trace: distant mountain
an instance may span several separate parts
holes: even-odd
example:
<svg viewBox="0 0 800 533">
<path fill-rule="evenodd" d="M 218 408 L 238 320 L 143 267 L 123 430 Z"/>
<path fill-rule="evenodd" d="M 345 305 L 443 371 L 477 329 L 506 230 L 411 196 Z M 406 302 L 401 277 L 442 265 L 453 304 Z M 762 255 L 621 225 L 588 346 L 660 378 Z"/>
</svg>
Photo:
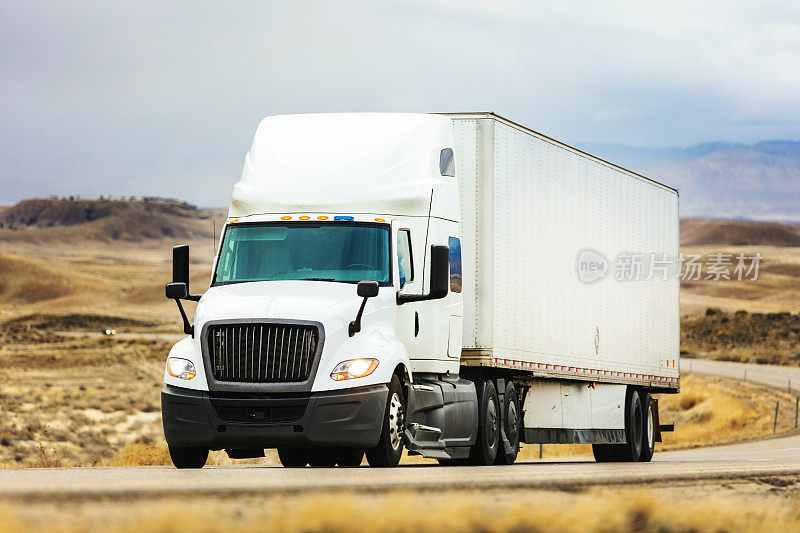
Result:
<svg viewBox="0 0 800 533">
<path fill-rule="evenodd" d="M 199 209 L 190 204 L 174 200 L 157 198 L 108 199 L 55 198 L 35 198 L 21 201 L 16 205 L 0 209 L 0 242 L 23 242 L 32 244 L 94 242 L 109 243 L 113 241 L 144 242 L 156 239 L 178 239 L 213 238 L 215 219 L 219 230 L 224 221 L 226 212 L 220 209 Z"/>
<path fill-rule="evenodd" d="M 681 148 L 651 148 L 612 144 L 595 144 L 585 146 L 586 151 L 679 189 L 682 216 L 783 221 L 800 221 L 800 141 L 775 140 L 759 142 L 751 145 L 716 142 Z"/>
</svg>

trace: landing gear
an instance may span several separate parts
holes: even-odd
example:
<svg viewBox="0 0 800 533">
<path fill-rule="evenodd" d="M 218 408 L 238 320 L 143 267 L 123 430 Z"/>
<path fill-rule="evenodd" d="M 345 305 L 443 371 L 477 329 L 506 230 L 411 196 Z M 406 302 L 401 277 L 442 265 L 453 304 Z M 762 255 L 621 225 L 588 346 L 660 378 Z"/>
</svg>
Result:
<svg viewBox="0 0 800 533">
<path fill-rule="evenodd" d="M 389 385 L 388 397 L 380 439 L 377 446 L 365 451 L 369 465 L 375 467 L 393 467 L 398 465 L 403 452 L 405 433 L 405 400 L 400 380 L 397 376 L 393 375 Z"/>
<path fill-rule="evenodd" d="M 174 466 L 179 469 L 200 469 L 205 465 L 209 452 L 209 448 L 205 447 L 178 447 L 168 446 L 169 453 Z"/>
</svg>

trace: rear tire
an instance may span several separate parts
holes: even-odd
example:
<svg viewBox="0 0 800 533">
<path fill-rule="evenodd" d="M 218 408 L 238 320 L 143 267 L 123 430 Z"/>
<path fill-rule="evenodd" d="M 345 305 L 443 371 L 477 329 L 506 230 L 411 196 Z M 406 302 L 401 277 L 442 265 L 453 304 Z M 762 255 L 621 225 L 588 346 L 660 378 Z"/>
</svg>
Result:
<svg viewBox="0 0 800 533">
<path fill-rule="evenodd" d="M 378 445 L 365 451 L 369 465 L 373 467 L 394 467 L 398 465 L 403 452 L 405 433 L 405 401 L 400 380 L 397 376 L 393 375 L 389 384 L 389 389 L 380 438 Z"/>
<path fill-rule="evenodd" d="M 470 448 L 469 465 L 490 465 L 494 463 L 498 452 L 500 438 L 499 417 L 500 410 L 495 384 L 490 380 L 476 383 L 476 388 L 479 388 L 479 423 L 477 440 L 474 446 Z"/>
<path fill-rule="evenodd" d="M 520 426 L 520 415 L 521 411 L 519 398 L 514 384 L 508 381 L 504 395 L 504 402 L 502 414 L 502 431 L 512 448 L 511 452 L 506 453 L 504 444 L 502 438 L 500 440 L 496 457 L 495 464 L 511 465 L 515 462 L 520 448 L 519 438 Z"/>
<path fill-rule="evenodd" d="M 282 466 L 289 468 L 299 468 L 307 466 L 308 460 L 306 450 L 302 448 L 285 448 L 277 448 L 278 455 Z"/>
<path fill-rule="evenodd" d="M 642 443 L 641 453 L 639 459 L 640 462 L 649 462 L 652 458 L 654 454 L 655 444 L 655 425 L 656 417 L 654 401 L 649 393 L 644 393 L 643 396 L 644 399 L 642 403 L 643 407 L 643 420 Z"/>
<path fill-rule="evenodd" d="M 174 466 L 179 469 L 199 469 L 203 467 L 207 460 L 209 452 L 209 448 L 205 447 L 178 447 L 168 446 L 169 453 Z"/>
<path fill-rule="evenodd" d="M 625 434 L 627 442 L 623 444 L 596 444 L 592 446 L 594 455 L 597 462 L 635 462 L 648 459 L 642 459 L 644 432 L 644 417 L 641 397 L 638 390 L 631 388 L 626 396 L 625 421 Z"/>
</svg>

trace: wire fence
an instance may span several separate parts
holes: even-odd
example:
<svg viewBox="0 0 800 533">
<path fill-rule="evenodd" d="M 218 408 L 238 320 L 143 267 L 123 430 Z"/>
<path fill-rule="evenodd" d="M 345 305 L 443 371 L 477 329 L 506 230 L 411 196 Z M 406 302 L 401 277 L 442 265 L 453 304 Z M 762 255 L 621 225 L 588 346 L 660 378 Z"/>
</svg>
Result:
<svg viewBox="0 0 800 533">
<path fill-rule="evenodd" d="M 681 369 L 683 374 L 699 374 L 737 380 L 747 383 L 769 387 L 777 391 L 782 392 L 791 397 L 784 400 L 776 400 L 773 419 L 773 433 L 794 429 L 798 429 L 800 421 L 800 377 L 792 376 L 780 376 L 773 373 L 736 364 L 725 365 L 721 364 L 714 364 L 712 368 L 706 366 L 706 361 L 700 361 L 696 363 L 691 359 L 683 359 Z"/>
</svg>

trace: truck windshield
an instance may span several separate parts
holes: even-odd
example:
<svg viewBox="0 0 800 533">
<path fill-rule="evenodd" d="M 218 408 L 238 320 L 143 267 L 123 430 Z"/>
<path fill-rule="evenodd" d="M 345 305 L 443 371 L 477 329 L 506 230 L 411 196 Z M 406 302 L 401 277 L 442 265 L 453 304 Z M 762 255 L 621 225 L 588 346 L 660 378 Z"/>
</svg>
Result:
<svg viewBox="0 0 800 533">
<path fill-rule="evenodd" d="M 266 223 L 229 225 L 225 233 L 214 277 L 214 285 L 256 281 L 307 280 L 353 283 L 363 280 L 373 280 L 384 286 L 390 284 L 389 226 L 385 224 L 371 224 L 352 222 L 298 222 L 294 223 Z"/>
</svg>

